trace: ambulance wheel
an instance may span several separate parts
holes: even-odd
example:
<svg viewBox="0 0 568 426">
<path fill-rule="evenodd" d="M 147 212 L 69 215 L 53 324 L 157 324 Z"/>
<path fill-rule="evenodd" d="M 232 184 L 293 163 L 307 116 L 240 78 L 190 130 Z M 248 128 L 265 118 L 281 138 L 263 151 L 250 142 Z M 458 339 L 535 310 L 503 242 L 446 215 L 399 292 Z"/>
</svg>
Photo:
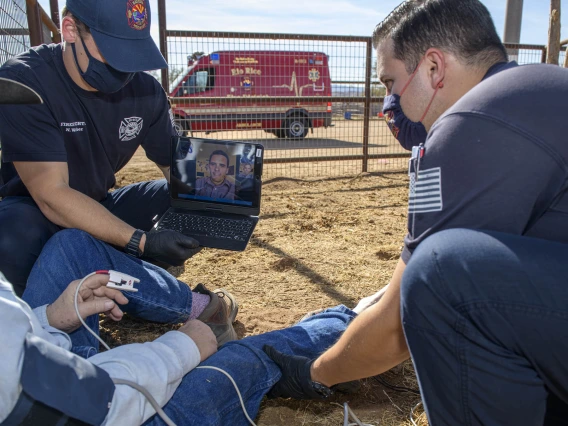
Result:
<svg viewBox="0 0 568 426">
<path fill-rule="evenodd" d="M 282 139 L 286 138 L 286 133 L 285 129 L 278 129 L 273 132 L 277 138 Z"/>
<path fill-rule="evenodd" d="M 293 139 L 304 139 L 308 132 L 308 122 L 306 118 L 302 116 L 296 116 L 288 118 L 286 125 L 286 134 L 288 138 Z"/>
</svg>

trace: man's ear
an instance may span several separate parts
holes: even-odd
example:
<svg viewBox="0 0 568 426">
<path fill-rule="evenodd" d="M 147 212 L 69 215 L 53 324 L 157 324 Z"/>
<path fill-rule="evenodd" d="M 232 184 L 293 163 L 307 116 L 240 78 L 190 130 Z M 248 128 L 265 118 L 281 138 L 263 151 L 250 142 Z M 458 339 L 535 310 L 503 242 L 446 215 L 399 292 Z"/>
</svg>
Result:
<svg viewBox="0 0 568 426">
<path fill-rule="evenodd" d="M 426 52 L 425 57 L 425 62 L 427 67 L 428 73 L 428 77 L 431 87 L 434 89 L 443 87 L 443 83 L 445 76 L 446 66 L 445 53 L 440 50 L 435 48 L 431 48 Z"/>
<path fill-rule="evenodd" d="M 61 22 L 61 33 L 64 41 L 71 43 L 75 43 L 77 41 L 78 31 L 73 18 L 69 16 L 64 16 Z"/>
</svg>

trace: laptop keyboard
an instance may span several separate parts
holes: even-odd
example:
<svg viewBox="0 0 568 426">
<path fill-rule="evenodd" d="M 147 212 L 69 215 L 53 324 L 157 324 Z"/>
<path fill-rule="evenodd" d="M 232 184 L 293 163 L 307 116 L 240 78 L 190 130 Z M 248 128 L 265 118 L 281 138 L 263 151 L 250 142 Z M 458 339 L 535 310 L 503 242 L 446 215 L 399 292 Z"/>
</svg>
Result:
<svg viewBox="0 0 568 426">
<path fill-rule="evenodd" d="M 204 216 L 198 215 L 168 212 L 164 217 L 156 230 L 169 229 L 188 235 L 203 236 L 240 241 L 246 241 L 254 222 L 246 219 L 234 219 Z"/>
</svg>

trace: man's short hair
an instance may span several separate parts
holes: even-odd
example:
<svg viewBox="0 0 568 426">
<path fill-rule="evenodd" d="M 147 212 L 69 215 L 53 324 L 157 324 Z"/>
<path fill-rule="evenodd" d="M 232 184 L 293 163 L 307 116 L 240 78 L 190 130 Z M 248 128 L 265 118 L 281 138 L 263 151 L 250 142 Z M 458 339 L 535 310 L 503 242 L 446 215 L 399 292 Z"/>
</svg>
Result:
<svg viewBox="0 0 568 426">
<path fill-rule="evenodd" d="M 412 73 L 417 67 L 421 59 L 429 48 L 436 48 L 449 52 L 458 58 L 462 63 L 476 68 L 484 66 L 489 67 L 499 62 L 506 62 L 508 58 L 506 51 L 496 31 L 494 23 L 488 10 L 479 0 L 406 0 L 401 4 L 384 20 L 376 26 L 373 35 L 373 44 L 375 48 L 389 37 L 394 41 L 394 57 L 404 62 L 408 73 Z"/>
<path fill-rule="evenodd" d="M 212 152 L 209 158 L 209 161 L 211 161 L 211 158 L 216 155 L 220 155 L 225 157 L 227 160 L 227 166 L 229 166 L 229 159 L 228 154 L 221 150 L 216 150 Z"/>
<path fill-rule="evenodd" d="M 77 28 L 80 37 L 83 37 L 85 35 L 90 35 L 90 28 L 84 23 L 73 15 L 67 8 L 67 6 L 64 6 L 62 10 L 62 16 L 64 17 L 68 16 L 72 18 Z"/>
</svg>

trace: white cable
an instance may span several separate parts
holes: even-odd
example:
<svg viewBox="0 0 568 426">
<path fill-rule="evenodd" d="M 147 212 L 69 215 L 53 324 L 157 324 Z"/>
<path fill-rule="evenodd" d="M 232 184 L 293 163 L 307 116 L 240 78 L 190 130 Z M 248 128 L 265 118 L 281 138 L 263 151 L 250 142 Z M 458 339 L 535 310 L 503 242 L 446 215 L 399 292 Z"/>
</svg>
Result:
<svg viewBox="0 0 568 426">
<path fill-rule="evenodd" d="M 414 420 L 414 412 L 422 403 L 422 401 L 421 401 L 415 405 L 411 410 L 410 415 L 410 420 L 413 426 L 418 426 L 416 422 Z"/>
<path fill-rule="evenodd" d="M 360 420 L 351 409 L 346 401 L 344 404 L 344 421 L 343 426 L 375 426 L 370 424 L 362 423 Z M 349 423 L 349 418 L 353 419 L 356 423 Z"/>
<path fill-rule="evenodd" d="M 126 380 L 120 379 L 116 379 L 112 378 L 113 382 L 116 384 L 120 384 L 127 385 L 135 389 L 143 394 L 147 399 L 152 406 L 156 411 L 156 412 L 168 426 L 177 426 L 167 415 L 162 409 L 157 402 L 149 392 L 143 387 L 134 382 Z"/>
<path fill-rule="evenodd" d="M 227 376 L 232 383 L 236 391 L 240 401 L 241 406 L 246 417 L 249 422 L 252 426 L 256 426 L 256 425 L 250 417 L 249 417 L 240 392 L 236 383 L 232 377 L 225 371 L 217 367 L 211 366 L 198 366 L 197 369 L 212 369 L 220 372 Z"/>
<path fill-rule="evenodd" d="M 74 303 L 75 311 L 78 317 L 82 324 L 108 351 L 110 348 L 94 331 L 89 328 L 82 318 L 79 312 L 78 307 L 78 297 L 79 291 L 85 280 L 92 276 L 97 274 L 97 272 L 92 272 L 83 278 L 80 282 L 76 289 L 74 297 Z"/>
</svg>

